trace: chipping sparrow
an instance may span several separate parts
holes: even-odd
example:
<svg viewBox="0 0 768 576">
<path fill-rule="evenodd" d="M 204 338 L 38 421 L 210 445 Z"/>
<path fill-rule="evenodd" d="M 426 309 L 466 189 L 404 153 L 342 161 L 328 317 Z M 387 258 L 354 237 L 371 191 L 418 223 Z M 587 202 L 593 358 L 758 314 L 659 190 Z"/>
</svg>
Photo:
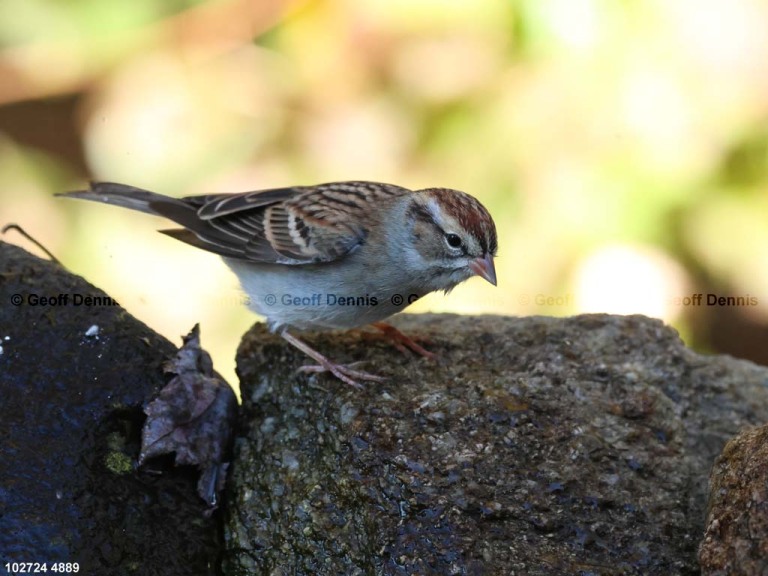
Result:
<svg viewBox="0 0 768 576">
<path fill-rule="evenodd" d="M 192 245 L 221 255 L 238 277 L 254 311 L 266 317 L 270 328 L 319 364 L 301 368 L 305 371 L 329 371 L 346 383 L 359 387 L 357 380 L 383 380 L 377 376 L 333 362 L 290 333 L 288 328 L 305 329 L 351 328 L 371 324 L 395 338 L 396 342 L 426 356 L 432 355 L 393 327 L 379 321 L 399 312 L 415 299 L 437 290 L 447 291 L 475 274 L 496 285 L 494 258 L 497 248 L 496 228 L 489 212 L 474 197 L 459 191 L 439 187 L 413 191 L 395 185 L 358 181 L 303 186 L 242 193 L 195 196 L 177 199 L 117 183 L 92 183 L 89 189 L 60 195 L 112 204 L 166 217 L 183 227 L 161 232 Z"/>
</svg>

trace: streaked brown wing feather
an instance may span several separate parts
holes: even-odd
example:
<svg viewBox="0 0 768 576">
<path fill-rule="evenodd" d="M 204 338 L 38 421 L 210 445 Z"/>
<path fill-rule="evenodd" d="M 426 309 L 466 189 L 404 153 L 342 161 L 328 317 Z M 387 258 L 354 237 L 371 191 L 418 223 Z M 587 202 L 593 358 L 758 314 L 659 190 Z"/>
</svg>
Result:
<svg viewBox="0 0 768 576">
<path fill-rule="evenodd" d="M 310 187 L 298 187 L 230 195 L 219 195 L 207 197 L 197 213 L 199 220 L 206 224 L 205 230 L 190 228 L 202 239 L 218 245 L 222 245 L 222 237 L 226 238 L 226 250 L 238 252 L 236 257 L 256 262 L 299 264 L 327 262 L 339 259 L 365 240 L 365 216 L 369 211 L 369 204 L 410 193 L 407 189 L 392 185 L 364 182 L 342 182 Z"/>
<path fill-rule="evenodd" d="M 214 219 L 233 214 L 264 207 L 289 200 L 308 188 L 302 187 L 290 187 L 284 188 L 238 193 L 230 193 L 188 197 L 183 200 L 202 200 L 201 207 L 198 213 L 199 217 L 204 220 Z"/>
<path fill-rule="evenodd" d="M 314 187 L 279 206 L 272 206 L 267 234 L 277 251 L 290 257 L 307 261 L 326 262 L 342 257 L 364 241 L 370 218 L 370 207 L 387 199 L 409 194 L 410 190 L 394 185 L 360 181 L 324 184 Z"/>
</svg>

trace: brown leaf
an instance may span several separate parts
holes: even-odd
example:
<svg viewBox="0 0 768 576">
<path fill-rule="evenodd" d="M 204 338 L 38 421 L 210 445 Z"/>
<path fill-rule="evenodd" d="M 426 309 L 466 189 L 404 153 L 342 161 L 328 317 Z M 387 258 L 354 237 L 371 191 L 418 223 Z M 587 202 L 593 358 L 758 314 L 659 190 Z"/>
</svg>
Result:
<svg viewBox="0 0 768 576">
<path fill-rule="evenodd" d="M 139 461 L 140 466 L 150 458 L 174 452 L 176 465 L 195 465 L 202 471 L 197 487 L 199 495 L 213 508 L 218 505 L 218 493 L 223 489 L 228 463 L 224 462 L 231 442 L 237 411 L 236 397 L 230 386 L 214 372 L 210 355 L 200 348 L 199 324 L 184 339 L 184 345 L 179 350 L 175 359 L 166 363 L 166 372 L 175 375 L 153 400 L 144 407 L 147 418 L 142 431 L 142 445 Z"/>
</svg>

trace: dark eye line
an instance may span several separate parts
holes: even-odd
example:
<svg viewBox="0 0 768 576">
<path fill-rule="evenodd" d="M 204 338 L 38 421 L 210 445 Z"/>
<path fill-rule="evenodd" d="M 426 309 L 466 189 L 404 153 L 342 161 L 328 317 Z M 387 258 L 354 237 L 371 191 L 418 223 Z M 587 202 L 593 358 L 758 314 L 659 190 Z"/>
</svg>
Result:
<svg viewBox="0 0 768 576">
<path fill-rule="evenodd" d="M 421 221 L 429 224 L 435 227 L 440 233 L 446 241 L 449 236 L 457 238 L 460 243 L 456 246 L 448 245 L 455 249 L 461 248 L 461 256 L 468 256 L 468 248 L 459 235 L 451 232 L 447 232 L 440 226 L 431 213 L 422 206 L 418 205 L 413 205 L 409 210 L 408 217 L 414 221 Z"/>
</svg>

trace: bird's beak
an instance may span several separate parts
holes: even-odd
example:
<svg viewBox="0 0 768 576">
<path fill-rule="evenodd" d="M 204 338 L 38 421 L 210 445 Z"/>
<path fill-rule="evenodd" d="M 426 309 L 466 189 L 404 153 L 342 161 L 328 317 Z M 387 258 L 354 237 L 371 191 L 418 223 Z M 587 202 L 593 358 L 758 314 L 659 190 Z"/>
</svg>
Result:
<svg viewBox="0 0 768 576">
<path fill-rule="evenodd" d="M 486 254 L 485 257 L 480 257 L 475 259 L 470 262 L 469 267 L 472 272 L 495 286 L 497 285 L 497 281 L 495 268 L 491 254 Z"/>
</svg>

